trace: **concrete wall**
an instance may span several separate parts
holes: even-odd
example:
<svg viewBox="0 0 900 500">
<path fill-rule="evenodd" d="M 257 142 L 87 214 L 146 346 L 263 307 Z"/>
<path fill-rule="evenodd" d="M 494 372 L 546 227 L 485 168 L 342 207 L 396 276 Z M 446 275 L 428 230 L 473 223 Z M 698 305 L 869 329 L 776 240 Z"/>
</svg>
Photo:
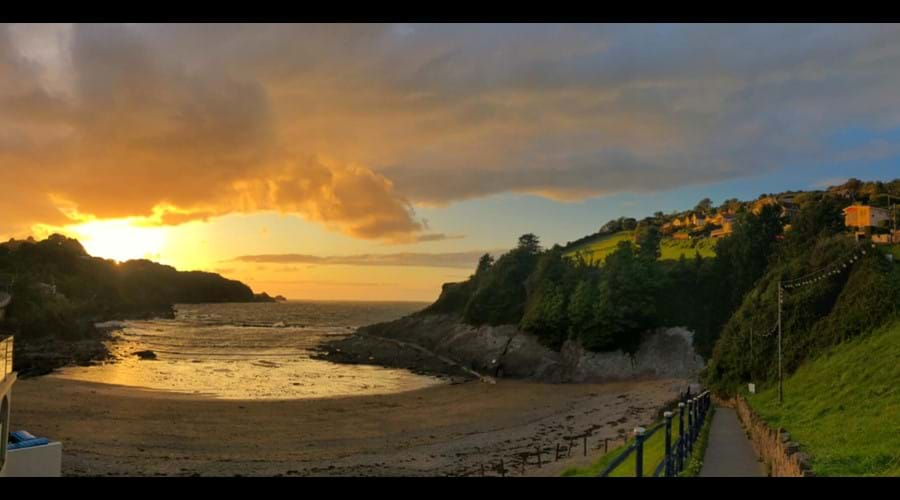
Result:
<svg viewBox="0 0 900 500">
<path fill-rule="evenodd" d="M 12 450 L 8 450 L 5 466 L 0 473 L 0 477 L 61 477 L 62 444 L 58 442 L 52 442 L 46 445 Z"/>
</svg>

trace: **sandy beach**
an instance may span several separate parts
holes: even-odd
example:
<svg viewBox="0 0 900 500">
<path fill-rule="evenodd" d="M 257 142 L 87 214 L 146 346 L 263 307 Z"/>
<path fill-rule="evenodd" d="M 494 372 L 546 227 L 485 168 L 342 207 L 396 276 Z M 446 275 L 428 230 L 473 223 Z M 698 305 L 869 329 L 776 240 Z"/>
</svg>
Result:
<svg viewBox="0 0 900 500">
<path fill-rule="evenodd" d="M 566 467 L 590 461 L 602 452 L 602 438 L 616 438 L 637 425 L 652 422 L 659 407 L 688 385 L 680 379 L 600 384 L 546 384 L 502 379 L 495 384 L 473 381 L 394 394 L 283 401 L 225 400 L 70 380 L 51 375 L 18 381 L 13 391 L 12 427 L 64 442 L 63 474 L 79 476 L 223 476 L 246 475 L 285 476 L 427 476 L 472 475 L 499 475 L 498 467 L 502 458 L 507 475 L 557 475 Z M 554 460 L 557 443 L 570 458 Z M 589 433 L 587 459 L 579 436 Z M 536 446 L 543 449 L 541 469 L 537 465 Z M 521 457 L 529 455 L 523 471 Z M 571 437 L 572 453 L 566 449 Z"/>
</svg>

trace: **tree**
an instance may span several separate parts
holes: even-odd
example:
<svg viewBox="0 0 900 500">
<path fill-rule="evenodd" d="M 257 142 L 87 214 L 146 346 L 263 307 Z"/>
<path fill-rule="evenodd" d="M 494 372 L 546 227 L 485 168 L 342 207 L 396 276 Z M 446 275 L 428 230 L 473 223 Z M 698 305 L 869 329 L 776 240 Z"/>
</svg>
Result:
<svg viewBox="0 0 900 500">
<path fill-rule="evenodd" d="M 535 254 L 539 253 L 541 249 L 539 239 L 537 236 L 531 233 L 527 233 L 519 237 L 518 244 L 518 249 L 524 250 L 530 254 Z"/>
<path fill-rule="evenodd" d="M 601 277 L 595 312 L 597 328 L 583 337 L 584 346 L 593 350 L 606 350 L 620 348 L 628 352 L 635 352 L 640 344 L 642 333 L 658 325 L 656 305 L 661 282 L 657 262 L 640 258 L 633 244 L 623 240 L 606 259 Z"/>
<path fill-rule="evenodd" d="M 712 201 L 708 198 L 704 198 L 699 202 L 698 202 L 694 209 L 696 211 L 702 213 L 708 213 L 712 206 Z"/>
<path fill-rule="evenodd" d="M 635 241 L 639 246 L 639 252 L 642 258 L 650 260 L 657 260 L 661 255 L 660 249 L 661 237 L 661 233 L 657 225 L 644 225 L 637 228 L 635 235 Z"/>
</svg>

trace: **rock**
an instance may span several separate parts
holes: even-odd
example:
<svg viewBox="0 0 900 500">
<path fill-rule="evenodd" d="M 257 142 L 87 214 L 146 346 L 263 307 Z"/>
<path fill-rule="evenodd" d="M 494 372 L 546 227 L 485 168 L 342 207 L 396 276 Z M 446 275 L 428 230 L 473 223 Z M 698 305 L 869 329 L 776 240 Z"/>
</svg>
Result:
<svg viewBox="0 0 900 500">
<path fill-rule="evenodd" d="M 155 352 L 151 350 L 142 350 L 144 351 L 139 351 L 132 353 L 137 356 L 143 360 L 154 360 L 158 358 Z"/>
<path fill-rule="evenodd" d="M 785 453 L 789 456 L 799 452 L 800 448 L 800 447 L 799 443 L 791 441 L 785 444 Z"/>
<path fill-rule="evenodd" d="M 355 358 L 386 366 L 400 367 L 442 374 L 460 370 L 413 349 L 398 349 L 379 338 L 416 345 L 435 354 L 485 375 L 499 377 L 527 378 L 550 383 L 573 382 L 595 382 L 644 378 L 680 378 L 695 379 L 704 363 L 692 346 L 692 333 L 682 328 L 660 329 L 645 333 L 638 351 L 632 356 L 621 351 L 595 353 L 585 350 L 577 342 L 567 341 L 559 353 L 541 345 L 536 336 L 521 331 L 514 325 L 486 326 L 477 327 L 466 324 L 456 315 L 440 314 L 414 314 L 398 320 L 361 327 L 354 336 L 330 342 L 330 348 L 343 347 L 349 356 L 328 356 L 329 361 L 347 362 Z"/>
<path fill-rule="evenodd" d="M 782 443 L 786 443 L 790 441 L 790 433 L 786 432 L 781 432 L 780 439 Z"/>
</svg>

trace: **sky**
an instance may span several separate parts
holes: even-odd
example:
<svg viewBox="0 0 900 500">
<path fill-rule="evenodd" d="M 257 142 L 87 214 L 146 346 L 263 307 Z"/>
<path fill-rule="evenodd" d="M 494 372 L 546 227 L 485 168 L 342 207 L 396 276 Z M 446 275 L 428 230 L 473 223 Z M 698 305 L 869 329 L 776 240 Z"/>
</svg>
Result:
<svg viewBox="0 0 900 500">
<path fill-rule="evenodd" d="M 480 24 L 224 25 L 0 25 L 0 238 L 44 237 L 56 231 L 79 239 L 90 253 L 112 259 L 149 258 L 186 270 L 206 270 L 244 281 L 254 289 L 295 299 L 434 300 L 445 282 L 466 279 L 481 254 L 503 252 L 523 233 L 536 233 L 547 247 L 593 233 L 609 219 L 689 209 L 701 199 L 754 199 L 762 193 L 828 187 L 852 177 L 869 180 L 900 178 L 900 25 L 541 25 Z"/>
</svg>

